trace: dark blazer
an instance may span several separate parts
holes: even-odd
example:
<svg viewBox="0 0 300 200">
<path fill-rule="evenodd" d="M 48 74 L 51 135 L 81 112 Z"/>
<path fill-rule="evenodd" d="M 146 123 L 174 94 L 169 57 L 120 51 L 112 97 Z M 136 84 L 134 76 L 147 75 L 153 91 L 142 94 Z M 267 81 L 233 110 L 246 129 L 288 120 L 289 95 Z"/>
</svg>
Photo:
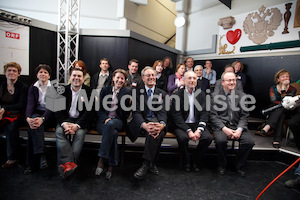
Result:
<svg viewBox="0 0 300 200">
<path fill-rule="evenodd" d="M 138 71 L 135 75 L 134 78 L 132 78 L 129 72 L 130 71 L 127 71 L 128 75 L 128 77 L 126 81 L 126 88 L 130 89 L 131 90 L 135 88 L 137 89 L 141 87 L 142 87 L 143 83 L 142 79 L 140 75 L 139 73 L 138 75 Z M 136 86 L 135 87 L 131 85 L 133 84 L 131 83 L 136 83 Z"/>
<path fill-rule="evenodd" d="M 142 130 L 140 125 L 144 122 L 147 122 L 147 114 L 149 110 L 147 103 L 148 98 L 147 93 L 145 87 L 136 90 L 136 98 L 131 100 L 133 105 L 136 103 L 136 108 L 135 106 L 133 107 L 137 109 L 133 111 L 133 118 L 129 124 L 127 131 L 127 134 L 131 141 L 135 141 Z M 153 108 L 158 108 L 160 105 L 161 107 L 162 108 L 157 111 L 153 111 L 154 114 L 157 118 L 159 122 L 163 122 L 167 125 L 167 113 L 165 107 L 165 102 L 166 92 L 156 87 L 155 88 L 153 95 L 157 96 L 159 98 L 153 98 L 153 100 L 158 104 L 153 104 Z M 144 110 L 140 110 L 140 104 L 143 103 L 144 105 Z M 141 97 L 145 98 L 143 99 L 145 100 L 141 100 Z"/>
<path fill-rule="evenodd" d="M 25 118 L 30 117 L 34 114 L 38 105 L 39 97 L 39 89 L 33 85 L 32 84 L 29 88 L 28 92 L 27 105 L 26 109 Z M 52 112 L 46 108 L 45 107 L 45 111 L 42 116 L 45 117 L 46 121 L 49 118 Z"/>
<path fill-rule="evenodd" d="M 159 79 L 156 79 L 156 87 L 157 87 L 167 92 L 167 78 L 163 75 L 161 75 Z"/>
<path fill-rule="evenodd" d="M 65 97 L 66 97 L 66 109 L 64 110 L 55 112 L 55 115 L 59 124 L 61 124 L 64 122 L 70 122 L 78 124 L 82 129 L 83 129 L 87 128 L 88 124 L 93 116 L 93 108 L 91 111 L 87 111 L 86 108 L 85 103 L 83 103 L 83 110 L 81 111 L 79 111 L 79 117 L 72 121 L 69 116 L 69 111 L 71 107 L 72 99 L 72 92 L 70 87 L 72 86 L 68 85 L 66 86 L 65 87 L 65 92 L 61 95 Z M 89 87 L 83 84 L 82 86 L 82 90 L 85 90 L 88 98 L 90 98 L 91 97 L 92 89 Z M 79 95 L 78 100 L 79 101 L 82 101 L 81 95 Z M 77 103 L 77 108 L 78 106 L 78 102 Z"/>
<path fill-rule="evenodd" d="M 203 77 L 202 77 L 201 81 L 200 79 L 197 79 L 197 85 L 196 87 L 201 89 L 202 91 L 206 93 L 206 90 L 210 88 L 210 85 L 209 80 Z"/>
<path fill-rule="evenodd" d="M 103 105 L 103 100 L 106 95 L 111 95 L 113 94 L 112 90 L 113 86 L 107 86 L 109 87 L 104 87 L 101 91 L 99 100 L 100 108 L 98 112 L 97 111 L 98 123 L 102 123 L 104 124 L 106 119 L 108 119 L 109 111 L 105 110 L 104 106 Z M 116 113 L 116 118 L 117 118 L 123 121 L 123 126 L 126 126 L 127 124 L 127 119 L 130 113 L 129 111 L 126 111 L 122 109 L 120 104 L 121 100 L 121 98 L 125 95 L 130 95 L 131 93 L 131 91 L 129 89 L 125 88 L 121 88 L 117 97 L 118 101 L 119 102 L 115 105 L 117 106 Z M 130 99 L 128 97 L 125 102 L 125 104 L 128 108 L 129 106 Z M 106 105 L 110 108 L 111 106 L 111 104 Z M 111 99 L 108 100 L 111 101 Z"/>
<path fill-rule="evenodd" d="M 223 88 L 222 84 L 221 83 L 221 79 L 218 79 L 216 82 L 214 90 L 214 92 L 220 90 L 224 89 Z M 239 79 L 238 81 L 237 79 L 236 84 L 235 90 L 237 90 L 243 92 L 243 88 L 242 83 Z"/>
<path fill-rule="evenodd" d="M 213 93 L 211 97 L 211 101 L 210 118 L 213 130 L 221 130 L 224 126 L 237 129 L 236 128 L 240 127 L 244 129 L 247 129 L 247 119 L 249 115 L 249 113 L 241 108 L 240 102 L 241 98 L 245 95 L 242 91 L 235 90 L 235 95 L 237 95 L 237 97 L 235 100 L 235 107 L 240 109 L 238 110 L 240 111 L 232 111 L 232 120 L 230 120 L 228 113 L 228 109 L 221 111 L 217 111 L 216 112 L 215 107 L 220 107 L 220 105 L 218 106 L 214 100 L 215 99 L 217 95 L 224 95 L 226 99 L 225 91 L 222 89 Z M 228 107 L 227 99 L 224 100 L 218 99 L 220 101 L 227 104 Z M 231 122 L 231 126 L 227 125 Z"/>
<path fill-rule="evenodd" d="M 14 86 L 15 87 L 15 91 L 13 95 L 13 100 L 14 100 L 13 104 L 4 104 L 2 99 L 4 91 L 7 87 L 7 83 L 6 78 L 0 83 L 0 102 L 1 108 L 4 108 L 6 112 L 7 111 L 12 111 L 15 113 L 22 113 L 24 114 L 26 106 L 27 98 L 28 86 L 24 83 L 18 80 L 16 82 Z"/>
<path fill-rule="evenodd" d="M 101 71 L 100 69 L 97 73 L 92 76 L 91 83 L 91 89 L 96 89 L 98 85 L 99 77 L 99 75 Z M 109 71 L 109 75 L 104 83 L 103 87 L 108 86 L 110 86 L 112 83 L 112 73 L 113 72 Z"/>
<path fill-rule="evenodd" d="M 191 127 L 185 123 L 185 122 L 189 115 L 190 107 L 188 98 L 187 93 L 185 88 L 182 88 L 173 95 L 175 95 L 179 96 L 179 101 L 180 105 L 179 109 L 176 109 L 176 107 L 177 99 L 175 98 L 172 99 L 171 113 L 172 120 L 176 128 L 178 128 L 186 132 Z M 208 120 L 208 113 L 206 107 L 206 100 L 205 93 L 199 89 L 194 91 L 198 93 L 195 97 L 194 101 L 195 101 L 197 101 L 200 105 L 202 109 L 197 109 L 194 102 L 194 110 L 195 118 L 196 122 L 194 123 L 198 124 L 198 128 L 202 127 L 204 129 Z M 185 107 L 189 108 L 186 111 Z"/>
<path fill-rule="evenodd" d="M 175 81 L 177 78 L 176 74 L 172 74 L 174 75 L 170 75 L 168 79 L 168 84 L 167 88 L 169 96 L 170 95 L 172 95 L 173 91 L 178 88 L 176 84 L 175 85 Z"/>
</svg>

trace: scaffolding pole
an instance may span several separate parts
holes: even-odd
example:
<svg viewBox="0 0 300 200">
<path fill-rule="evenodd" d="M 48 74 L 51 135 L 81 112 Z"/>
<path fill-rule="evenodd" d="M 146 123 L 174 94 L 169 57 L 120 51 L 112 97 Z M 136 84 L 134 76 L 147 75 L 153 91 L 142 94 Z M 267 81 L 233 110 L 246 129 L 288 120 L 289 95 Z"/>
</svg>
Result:
<svg viewBox="0 0 300 200">
<path fill-rule="evenodd" d="M 80 0 L 59 0 L 59 4 L 58 9 L 59 7 L 58 15 L 59 19 L 58 23 L 57 40 L 57 82 L 67 84 L 69 77 L 69 72 L 75 61 L 78 60 L 79 38 L 79 31 L 80 9 Z"/>
</svg>

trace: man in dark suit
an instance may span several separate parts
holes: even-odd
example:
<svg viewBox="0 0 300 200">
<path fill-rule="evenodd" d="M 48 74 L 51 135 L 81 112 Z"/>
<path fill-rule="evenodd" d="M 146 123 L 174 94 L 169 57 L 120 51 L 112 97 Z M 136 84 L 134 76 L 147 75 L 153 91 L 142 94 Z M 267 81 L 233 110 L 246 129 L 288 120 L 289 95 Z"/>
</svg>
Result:
<svg viewBox="0 0 300 200">
<path fill-rule="evenodd" d="M 129 61 L 128 70 L 129 71 L 127 71 L 129 75 L 127 80 L 126 81 L 127 86 L 126 87 L 131 90 L 133 89 L 137 89 L 141 87 L 143 82 L 141 77 L 138 72 L 138 60 L 134 59 L 132 59 Z"/>
<path fill-rule="evenodd" d="M 213 132 L 215 137 L 216 148 L 217 152 L 219 165 L 218 169 L 220 174 L 224 174 L 227 163 L 226 157 L 227 143 L 227 139 L 235 140 L 239 140 L 239 149 L 237 155 L 237 160 L 236 167 L 238 171 L 241 176 L 246 176 L 245 168 L 247 161 L 247 159 L 254 145 L 254 142 L 252 136 L 247 127 L 247 119 L 249 115 L 246 107 L 245 106 L 245 102 L 242 102 L 241 100 L 245 94 L 235 89 L 236 85 L 236 76 L 234 72 L 224 72 L 221 77 L 222 89 L 216 91 L 212 94 L 211 101 L 211 106 L 210 117 L 212 125 Z"/>
<path fill-rule="evenodd" d="M 194 69 L 195 74 L 196 72 L 197 78 L 197 85 L 196 87 L 200 89 L 205 93 L 208 91 L 206 90 L 210 88 L 210 85 L 209 80 L 203 77 L 203 67 L 200 65 L 196 65 Z"/>
<path fill-rule="evenodd" d="M 70 80 L 72 84 L 65 86 L 65 91 L 62 95 L 66 98 L 66 110 L 57 111 L 55 114 L 58 124 L 55 131 L 56 137 L 57 152 L 58 170 L 62 177 L 66 178 L 72 174 L 77 167 L 77 163 L 84 141 L 85 135 L 87 131 L 87 125 L 90 120 L 93 111 L 88 111 L 84 105 L 82 110 L 80 111 L 78 107 L 80 104 L 89 101 L 83 97 L 91 97 L 91 89 L 87 86 L 83 84 L 84 78 L 84 74 L 80 69 L 74 68 L 71 72 Z M 68 137 L 69 135 L 73 135 L 73 141 L 71 146 Z M 87 96 L 83 95 L 85 90 Z"/>
<path fill-rule="evenodd" d="M 174 98 L 172 98 L 171 116 L 175 126 L 174 132 L 177 137 L 178 144 L 183 157 L 184 163 L 184 167 L 185 171 L 190 171 L 190 158 L 188 152 L 188 144 L 190 140 L 195 142 L 199 141 L 194 156 L 194 170 L 199 172 L 198 162 L 199 164 L 199 158 L 211 143 L 212 139 L 210 132 L 206 129 L 206 125 L 208 118 L 208 113 L 206 107 L 206 100 L 205 93 L 199 89 L 196 90 L 197 78 L 196 72 L 191 71 L 187 71 L 184 75 L 185 88 L 181 89 L 174 94 Z"/>
<path fill-rule="evenodd" d="M 136 91 L 136 98 L 133 92 L 132 97 L 132 105 L 136 104 L 136 109 L 133 113 L 133 119 L 129 124 L 128 131 L 128 135 L 131 140 L 135 141 L 138 135 L 142 134 L 146 136 L 144 152 L 143 157 L 144 161 L 142 166 L 135 172 L 134 177 L 138 179 L 143 179 L 146 175 L 149 170 L 153 174 L 158 175 L 159 173 L 155 163 L 156 163 L 160 149 L 161 144 L 166 133 L 165 129 L 167 120 L 167 113 L 165 109 L 165 102 L 166 92 L 156 87 L 155 86 L 156 78 L 156 74 L 155 70 L 151 67 L 145 67 L 142 71 L 142 79 L 145 85 Z M 142 108 L 140 104 L 144 104 Z"/>
<path fill-rule="evenodd" d="M 109 61 L 107 58 L 102 58 L 100 61 L 100 66 L 99 64 L 100 69 L 97 73 L 92 76 L 91 83 L 91 87 L 92 89 L 96 89 L 98 90 L 98 94 L 100 94 L 101 89 L 106 86 L 110 86 L 112 82 L 112 75 L 110 71 L 109 70 L 110 66 Z"/>
<path fill-rule="evenodd" d="M 243 88 L 242 81 L 237 79 L 235 89 L 236 90 L 243 92 Z M 221 81 L 221 79 L 218 79 L 216 82 L 214 90 L 214 91 L 218 92 L 217 91 L 223 88 Z M 225 66 L 224 71 L 225 72 L 234 72 L 234 68 L 230 65 L 229 64 Z"/>
</svg>

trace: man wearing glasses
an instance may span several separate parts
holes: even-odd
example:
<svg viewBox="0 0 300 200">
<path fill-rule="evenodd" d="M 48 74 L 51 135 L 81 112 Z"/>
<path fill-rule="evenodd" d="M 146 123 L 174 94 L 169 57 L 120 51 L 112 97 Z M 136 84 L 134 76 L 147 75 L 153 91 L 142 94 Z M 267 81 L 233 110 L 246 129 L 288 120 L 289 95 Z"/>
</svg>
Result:
<svg viewBox="0 0 300 200">
<path fill-rule="evenodd" d="M 212 94 L 211 101 L 211 105 L 210 116 L 213 133 L 215 137 L 215 141 L 219 165 L 218 170 L 221 175 L 225 174 L 227 163 L 226 157 L 227 143 L 227 139 L 235 140 L 239 140 L 239 149 L 237 153 L 237 159 L 236 168 L 240 176 L 244 177 L 246 174 L 245 169 L 248 157 L 254 145 L 254 142 L 252 136 L 247 127 L 247 119 L 249 115 L 244 106 L 241 100 L 245 94 L 241 91 L 235 90 L 236 84 L 236 76 L 234 72 L 224 72 L 221 77 L 222 89 L 216 91 Z"/>
<path fill-rule="evenodd" d="M 239 91 L 243 92 L 242 80 L 241 82 L 241 80 L 237 80 L 236 83 L 235 90 L 239 90 Z M 214 91 L 216 91 L 216 92 L 221 89 L 223 88 L 223 87 L 221 83 L 221 79 L 218 79 L 216 82 Z M 234 68 L 229 64 L 225 66 L 224 71 L 225 72 L 234 72 Z"/>
<path fill-rule="evenodd" d="M 156 78 L 156 74 L 155 70 L 151 67 L 145 67 L 141 73 L 143 82 L 145 86 L 141 87 L 136 93 L 136 97 L 132 97 L 133 104 L 136 103 L 136 109 L 133 113 L 133 120 L 129 123 L 128 132 L 128 137 L 134 142 L 139 134 L 146 135 L 145 144 L 143 156 L 144 161 L 142 166 L 134 173 L 134 178 L 139 179 L 144 179 L 149 170 L 153 175 L 158 175 L 159 172 L 156 166 L 156 163 L 160 149 L 161 144 L 166 133 L 165 129 L 167 120 L 167 113 L 165 107 L 165 102 L 166 92 L 156 87 L 155 86 Z M 141 104 L 145 104 L 142 107 Z"/>
</svg>

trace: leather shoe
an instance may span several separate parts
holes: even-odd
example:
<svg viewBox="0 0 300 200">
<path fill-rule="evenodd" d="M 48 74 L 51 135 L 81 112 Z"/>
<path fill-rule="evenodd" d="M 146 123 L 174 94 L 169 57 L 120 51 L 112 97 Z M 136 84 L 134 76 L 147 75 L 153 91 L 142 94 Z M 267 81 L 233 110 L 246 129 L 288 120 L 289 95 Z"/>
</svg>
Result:
<svg viewBox="0 0 300 200">
<path fill-rule="evenodd" d="M 289 180 L 285 182 L 285 186 L 291 188 L 296 188 L 300 186 L 300 176 L 299 176 L 295 179 Z"/>
<path fill-rule="evenodd" d="M 159 175 L 159 171 L 157 167 L 154 163 L 151 163 L 150 166 L 150 172 L 155 175 Z"/>
<path fill-rule="evenodd" d="M 240 169 L 239 171 L 238 169 L 238 172 L 241 177 L 245 177 L 246 176 L 246 172 L 245 171 Z"/>
<path fill-rule="evenodd" d="M 11 168 L 16 166 L 17 165 L 17 161 L 16 161 L 9 163 L 9 161 L 8 161 L 2 165 L 2 168 Z"/>
<path fill-rule="evenodd" d="M 40 159 L 40 169 L 44 169 L 48 168 L 48 164 L 45 156 L 43 154 Z"/>
<path fill-rule="evenodd" d="M 273 142 L 273 147 L 276 148 L 280 148 L 281 146 L 279 142 Z"/>
<path fill-rule="evenodd" d="M 144 179 L 149 169 L 149 167 L 145 164 L 144 164 L 135 172 L 134 177 L 134 178 L 139 179 Z"/>
<path fill-rule="evenodd" d="M 67 162 L 63 165 L 65 166 L 64 175 L 65 178 L 69 177 L 72 173 L 74 173 L 75 170 L 78 166 L 73 162 Z"/>
<path fill-rule="evenodd" d="M 259 135 L 265 137 L 267 136 L 267 132 L 262 129 L 261 130 L 256 132 L 255 135 Z"/>
<path fill-rule="evenodd" d="M 105 179 L 106 177 L 106 180 L 110 180 L 112 176 L 112 172 L 108 171 L 106 173 Z"/>
<path fill-rule="evenodd" d="M 220 175 L 224 175 L 226 170 L 226 169 L 222 167 L 218 167 L 218 171 Z"/>
</svg>

